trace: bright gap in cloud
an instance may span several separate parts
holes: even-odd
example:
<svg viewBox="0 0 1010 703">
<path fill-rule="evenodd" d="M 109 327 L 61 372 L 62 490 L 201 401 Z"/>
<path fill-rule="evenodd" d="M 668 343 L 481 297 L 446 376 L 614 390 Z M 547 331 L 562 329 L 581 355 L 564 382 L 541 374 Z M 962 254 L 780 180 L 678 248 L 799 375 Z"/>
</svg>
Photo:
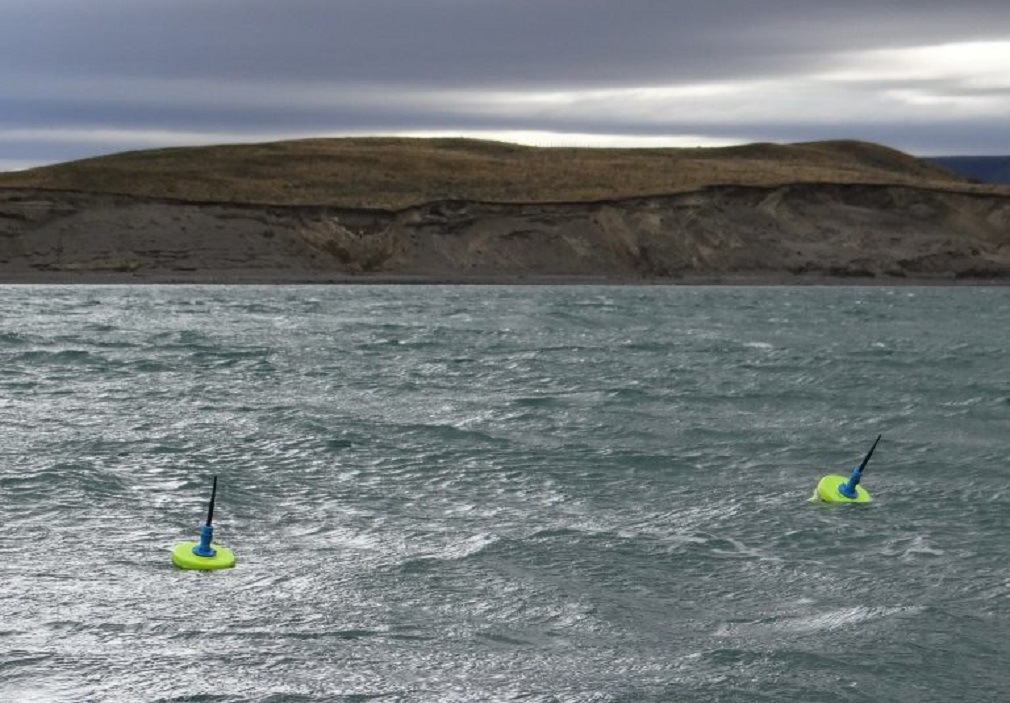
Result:
<svg viewBox="0 0 1010 703">
<path fill-rule="evenodd" d="M 841 57 L 841 68 L 821 74 L 824 80 L 847 82 L 910 80 L 956 80 L 980 89 L 1010 88 L 1010 40 L 1004 41 L 954 43 L 938 45 L 864 51 Z"/>
<path fill-rule="evenodd" d="M 150 148 L 201 145 L 220 143 L 234 143 L 238 141 L 265 141 L 286 138 L 282 135 L 177 131 L 173 130 L 154 130 L 118 128 L 67 127 L 69 128 L 0 128 L 0 142 L 20 142 L 29 141 L 51 143 L 87 143 L 112 147 L 133 148 Z"/>
<path fill-rule="evenodd" d="M 257 143 L 282 140 L 316 138 L 367 137 L 466 138 L 500 141 L 533 146 L 638 147 L 676 147 L 721 146 L 739 144 L 740 140 L 708 137 L 701 135 L 631 135 L 533 130 L 407 130 L 384 133 L 359 130 L 320 133 L 316 132 L 228 133 L 150 130 L 73 128 L 16 128 L 0 130 L 0 142 L 86 143 L 124 149 L 211 145 L 212 144 Z"/>
<path fill-rule="evenodd" d="M 575 133 L 535 130 L 411 130 L 382 133 L 363 131 L 276 133 L 195 132 L 163 130 L 100 129 L 80 128 L 16 128 L 0 130 L 0 143 L 33 142 L 39 144 L 87 144 L 93 147 L 90 157 L 135 150 L 225 144 L 258 143 L 296 139 L 358 137 L 468 138 L 542 147 L 643 148 L 714 147 L 738 144 L 741 140 L 707 137 L 700 135 L 634 135 Z M 0 171 L 21 170 L 68 160 L 36 161 L 7 159 L 0 161 Z"/>
<path fill-rule="evenodd" d="M 624 148 L 677 148 L 716 147 L 740 144 L 741 140 L 710 137 L 699 135 L 634 135 L 575 133 L 529 130 L 466 130 L 462 131 L 442 130 L 400 131 L 390 136 L 426 138 L 469 138 L 504 142 L 530 146 L 547 147 Z"/>
<path fill-rule="evenodd" d="M 0 172 L 6 172 L 19 171 L 43 165 L 35 161 L 8 159 L 0 159 Z"/>
<path fill-rule="evenodd" d="M 843 58 L 839 69 L 822 74 L 819 78 L 827 83 L 885 85 L 880 94 L 884 99 L 913 108 L 942 109 L 953 114 L 997 116 L 1010 110 L 1010 41 L 968 42 L 897 49 L 884 49 L 857 53 Z"/>
</svg>

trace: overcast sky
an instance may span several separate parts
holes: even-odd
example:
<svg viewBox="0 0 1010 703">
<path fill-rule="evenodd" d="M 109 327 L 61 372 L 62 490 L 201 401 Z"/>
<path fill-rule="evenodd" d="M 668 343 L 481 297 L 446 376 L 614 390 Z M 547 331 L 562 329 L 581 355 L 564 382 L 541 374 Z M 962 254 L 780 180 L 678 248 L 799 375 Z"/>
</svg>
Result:
<svg viewBox="0 0 1010 703">
<path fill-rule="evenodd" d="M 406 134 L 477 136 L 548 145 L 716 145 L 762 141 L 785 142 L 846 138 L 879 142 L 917 155 L 1010 154 L 1010 0 L 405 0 L 0 0 L 0 171 L 132 149 L 321 136 Z"/>
</svg>

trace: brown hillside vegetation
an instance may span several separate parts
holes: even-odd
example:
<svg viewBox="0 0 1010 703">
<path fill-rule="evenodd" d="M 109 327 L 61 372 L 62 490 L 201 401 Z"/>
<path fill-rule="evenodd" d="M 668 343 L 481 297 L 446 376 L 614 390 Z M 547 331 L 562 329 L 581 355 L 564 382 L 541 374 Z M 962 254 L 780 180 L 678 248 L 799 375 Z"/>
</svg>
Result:
<svg viewBox="0 0 1010 703">
<path fill-rule="evenodd" d="M 442 200 L 525 203 L 594 201 L 689 192 L 716 185 L 761 186 L 808 183 L 911 185 L 974 192 L 986 189 L 922 160 L 884 146 L 854 141 L 831 141 L 787 145 L 759 144 L 722 148 L 664 149 L 541 148 L 467 139 L 340 138 L 299 140 L 256 144 L 179 148 L 128 152 L 0 175 L 0 187 L 70 190 L 208 202 L 300 205 L 323 204 L 343 207 L 396 209 Z"/>
</svg>

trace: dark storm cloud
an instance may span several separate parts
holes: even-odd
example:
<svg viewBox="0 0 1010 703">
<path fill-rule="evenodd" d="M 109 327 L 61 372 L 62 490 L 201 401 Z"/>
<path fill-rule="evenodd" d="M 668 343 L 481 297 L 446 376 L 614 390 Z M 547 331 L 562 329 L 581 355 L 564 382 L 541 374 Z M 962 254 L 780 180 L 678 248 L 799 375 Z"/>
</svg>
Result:
<svg viewBox="0 0 1010 703">
<path fill-rule="evenodd" d="M 887 125 L 917 124 L 932 113 L 936 128 L 922 128 L 954 150 L 986 133 L 985 150 L 1010 150 L 1001 129 L 988 130 L 997 103 L 1010 101 L 1010 86 L 990 64 L 983 80 L 972 80 L 972 66 L 941 77 L 898 66 L 892 57 L 857 59 L 861 52 L 990 41 L 997 51 L 988 62 L 1010 74 L 1005 47 L 1010 41 L 1010 3 L 909 1 L 679 0 L 175 0 L 169 3 L 139 0 L 5 0 L 0 12 L 0 149 L 23 136 L 41 144 L 43 129 L 64 130 L 56 141 L 70 146 L 74 131 L 102 130 L 110 148 L 153 145 L 159 131 L 233 138 L 316 133 L 515 129 L 626 135 L 685 135 L 790 141 L 847 127 L 848 136 L 880 141 L 903 133 Z M 722 86 L 713 96 L 697 86 Z M 890 144 L 911 149 L 909 138 Z"/>
<path fill-rule="evenodd" d="M 542 83 L 567 85 L 709 78 L 727 74 L 748 75 L 795 69 L 797 60 L 813 60 L 837 50 L 1006 37 L 1010 23 L 1010 6 L 990 1 L 953 3 L 864 1 L 824 3 L 781 0 L 708 0 L 704 3 L 663 0 L 379 0 L 239 0 L 148 2 L 136 0 L 33 0 L 6 9 L 7 40 L 0 49 L 7 64 L 84 74 L 314 80 L 373 81 L 468 85 Z"/>
</svg>

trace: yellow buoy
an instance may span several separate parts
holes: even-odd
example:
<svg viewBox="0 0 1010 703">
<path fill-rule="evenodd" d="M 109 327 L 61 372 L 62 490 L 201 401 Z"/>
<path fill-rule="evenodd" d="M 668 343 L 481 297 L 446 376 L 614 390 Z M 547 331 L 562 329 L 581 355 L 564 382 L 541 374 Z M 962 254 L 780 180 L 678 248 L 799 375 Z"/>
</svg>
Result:
<svg viewBox="0 0 1010 703">
<path fill-rule="evenodd" d="M 837 475 L 829 475 L 822 478 L 817 485 L 811 500 L 818 500 L 829 503 L 868 503 L 872 501 L 872 496 L 860 485 L 855 485 L 856 497 L 851 498 L 841 493 L 840 488 L 848 483 L 848 477 Z"/>
<path fill-rule="evenodd" d="M 206 523 L 201 529 L 200 542 L 184 542 L 178 545 L 172 551 L 172 561 L 177 567 L 189 570 L 214 570 L 234 567 L 237 559 L 232 551 L 213 543 L 213 532 L 212 521 L 216 496 L 217 476 L 213 480 L 212 494 L 209 503 Z"/>
<path fill-rule="evenodd" d="M 178 568 L 193 570 L 212 570 L 230 568 L 236 564 L 236 557 L 232 551 L 217 544 L 210 545 L 214 552 L 213 556 L 201 556 L 193 551 L 199 547 L 199 542 L 182 542 L 174 548 L 172 554 L 172 561 Z"/>
<path fill-rule="evenodd" d="M 870 494 L 859 484 L 864 470 L 877 445 L 881 438 L 879 434 L 875 441 L 861 463 L 852 473 L 849 477 L 834 474 L 823 477 L 819 482 L 812 495 L 810 501 L 815 502 L 819 501 L 833 504 L 854 503 L 868 503 L 873 500 Z"/>
</svg>

